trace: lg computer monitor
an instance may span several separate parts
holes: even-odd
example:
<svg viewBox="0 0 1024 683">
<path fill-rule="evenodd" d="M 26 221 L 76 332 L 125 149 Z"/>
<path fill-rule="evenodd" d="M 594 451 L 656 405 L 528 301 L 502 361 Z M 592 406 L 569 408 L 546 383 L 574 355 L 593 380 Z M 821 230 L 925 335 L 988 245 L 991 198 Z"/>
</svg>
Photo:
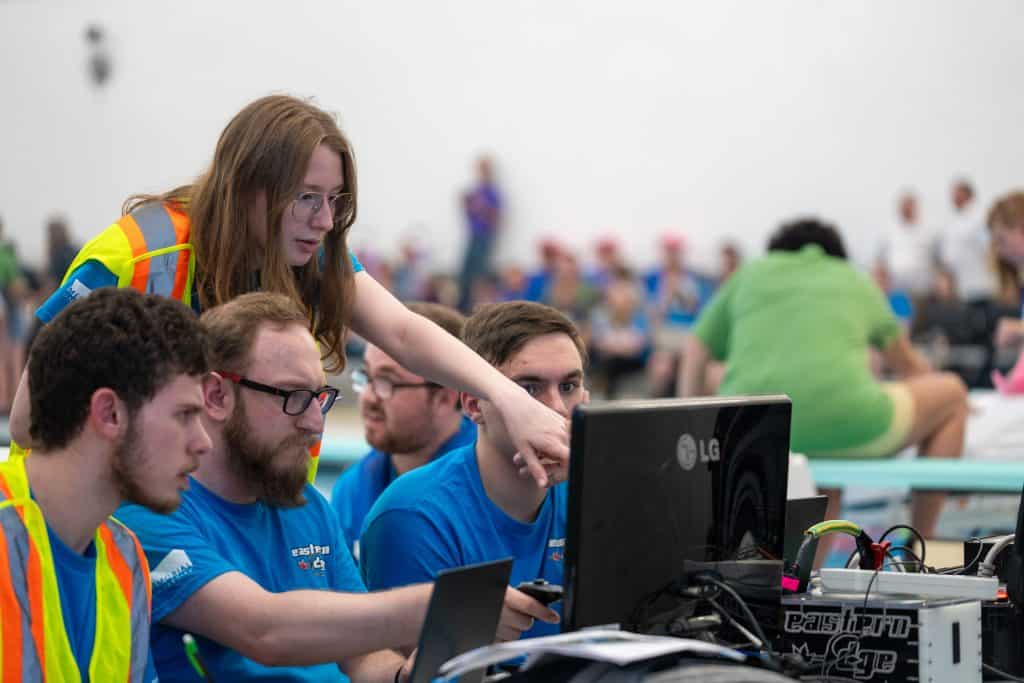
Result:
<svg viewBox="0 0 1024 683">
<path fill-rule="evenodd" d="M 612 402 L 579 406 L 572 416 L 563 631 L 614 623 L 631 630 L 645 630 L 652 613 L 637 608 L 654 605 L 662 589 L 693 571 L 711 568 L 745 596 L 779 603 L 784 542 L 791 404 L 786 396 Z"/>
</svg>

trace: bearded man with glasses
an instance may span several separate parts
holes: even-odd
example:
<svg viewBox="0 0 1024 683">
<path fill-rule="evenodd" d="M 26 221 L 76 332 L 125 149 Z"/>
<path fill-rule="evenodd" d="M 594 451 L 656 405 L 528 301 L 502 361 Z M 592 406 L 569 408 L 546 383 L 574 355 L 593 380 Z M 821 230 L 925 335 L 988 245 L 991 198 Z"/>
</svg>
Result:
<svg viewBox="0 0 1024 683">
<path fill-rule="evenodd" d="M 338 681 L 381 681 L 403 680 L 409 668 L 404 657 L 393 650 L 415 646 L 431 589 L 427 584 L 367 595 L 335 516 L 324 497 L 306 481 L 310 445 L 323 431 L 324 415 L 334 403 L 338 390 L 324 385 L 320 354 L 301 308 L 285 295 L 251 292 L 204 313 L 200 321 L 209 338 L 212 371 L 203 381 L 203 423 L 213 446 L 190 479 L 177 512 L 161 516 L 136 505 L 122 506 L 117 517 L 137 534 L 152 569 L 152 651 L 160 680 L 196 680 L 181 642 L 186 633 L 195 634 L 200 656 L 213 680 Z M 506 598 L 508 628 L 521 630 L 526 618 L 544 618 L 550 611 L 523 594 L 509 588 Z"/>
<path fill-rule="evenodd" d="M 363 368 L 352 373 L 353 388 L 358 395 L 365 438 L 372 448 L 360 461 L 348 468 L 335 484 L 330 499 L 355 560 L 359 560 L 359 537 L 365 517 L 385 488 L 400 475 L 433 461 L 453 450 L 472 443 L 476 437 L 476 425 L 462 414 L 458 391 L 429 381 L 406 368 L 373 344 L 368 344 L 363 359 Z M 409 309 L 433 322 L 459 340 L 465 318 L 455 310 L 439 304 L 415 302 L 408 304 Z"/>
</svg>

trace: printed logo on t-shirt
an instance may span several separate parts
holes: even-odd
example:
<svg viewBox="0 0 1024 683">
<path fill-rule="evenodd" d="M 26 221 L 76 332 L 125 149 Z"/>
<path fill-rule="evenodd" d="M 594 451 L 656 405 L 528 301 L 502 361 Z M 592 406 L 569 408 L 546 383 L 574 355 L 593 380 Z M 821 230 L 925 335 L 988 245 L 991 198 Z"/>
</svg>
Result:
<svg viewBox="0 0 1024 683">
<path fill-rule="evenodd" d="M 316 574 L 323 575 L 326 571 L 326 563 L 325 556 L 330 555 L 331 549 L 329 545 L 323 545 L 309 544 L 304 546 L 294 547 L 290 549 L 291 556 L 296 562 L 297 567 L 301 570 L 306 571 L 311 571 Z"/>
<path fill-rule="evenodd" d="M 91 288 L 84 284 L 81 280 L 76 278 L 70 285 L 69 291 L 71 295 L 71 299 L 75 300 L 86 296 L 92 292 Z"/>
<path fill-rule="evenodd" d="M 160 588 L 172 585 L 193 571 L 193 563 L 184 549 L 174 549 L 167 553 L 157 566 L 151 570 L 150 576 L 152 588 Z"/>
<path fill-rule="evenodd" d="M 564 555 L 565 538 L 560 538 L 558 539 L 549 539 L 548 548 L 550 552 L 549 559 L 554 562 L 562 562 Z"/>
</svg>

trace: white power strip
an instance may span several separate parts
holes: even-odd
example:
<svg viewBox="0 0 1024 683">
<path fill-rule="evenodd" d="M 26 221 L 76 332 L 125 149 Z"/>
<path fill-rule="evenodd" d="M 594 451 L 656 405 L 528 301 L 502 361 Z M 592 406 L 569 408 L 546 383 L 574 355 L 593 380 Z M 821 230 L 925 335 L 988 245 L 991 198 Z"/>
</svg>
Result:
<svg viewBox="0 0 1024 683">
<path fill-rule="evenodd" d="M 986 600 L 996 600 L 999 582 L 996 577 L 986 577 L 912 573 L 888 571 L 875 572 L 870 570 L 852 569 L 826 569 L 820 570 L 823 591 L 827 593 L 851 593 L 864 595 L 871 581 L 871 594 L 896 594 L 935 598 L 956 598 Z"/>
</svg>

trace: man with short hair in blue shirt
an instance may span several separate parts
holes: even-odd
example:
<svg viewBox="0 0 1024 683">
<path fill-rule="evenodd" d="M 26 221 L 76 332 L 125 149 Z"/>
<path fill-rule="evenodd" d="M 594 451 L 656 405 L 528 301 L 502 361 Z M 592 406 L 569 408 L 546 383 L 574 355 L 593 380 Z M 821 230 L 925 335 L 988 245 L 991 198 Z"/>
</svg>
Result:
<svg viewBox="0 0 1024 683">
<path fill-rule="evenodd" d="M 405 368 L 375 345 L 368 344 L 363 357 L 363 368 L 352 373 L 353 386 L 359 394 L 359 402 L 366 440 L 372 447 L 369 453 L 343 473 L 332 490 L 331 503 L 338 515 L 342 530 L 357 563 L 359 559 L 359 536 L 367 513 L 386 487 L 399 476 L 430 462 L 455 449 L 472 443 L 476 437 L 476 428 L 473 422 L 462 414 L 458 391 L 431 382 Z M 453 309 L 439 304 L 414 302 L 408 304 L 409 309 L 435 323 L 454 337 L 461 339 L 465 317 Z"/>
<path fill-rule="evenodd" d="M 381 496 L 368 515 L 361 538 L 361 570 L 370 589 L 390 588 L 433 579 L 441 570 L 513 556 L 512 585 L 540 578 L 562 585 L 567 493 L 567 483 L 540 489 L 532 479 L 523 476 L 515 448 L 490 402 L 462 393 L 464 411 L 478 426 L 477 443 L 455 450 L 443 458 L 398 478 Z M 531 302 L 509 302 L 482 306 L 466 321 L 462 341 L 539 400 L 569 420 L 573 408 L 589 398 L 584 385 L 585 348 L 580 334 L 572 322 L 554 308 Z M 524 634 L 524 638 L 557 633 L 557 624 L 538 622 Z"/>
<path fill-rule="evenodd" d="M 336 516 L 324 498 L 306 480 L 309 443 L 318 438 L 338 390 L 324 385 L 320 353 L 308 327 L 307 315 L 285 295 L 253 292 L 204 313 L 200 321 L 211 339 L 211 373 L 203 380 L 204 424 L 214 446 L 193 476 L 178 512 L 164 517 L 135 506 L 123 507 L 117 516 L 137 534 L 153 569 L 153 653 L 160 681 L 198 681 L 181 645 L 184 633 L 195 634 L 200 656 L 215 680 L 331 681 L 352 680 L 390 683 L 408 675 L 409 663 L 390 648 L 411 648 L 416 642 L 431 588 L 428 584 L 368 596 L 345 544 Z M 520 593 L 508 591 L 503 624 L 514 631 L 534 617 L 543 618 L 549 611 Z"/>
</svg>

